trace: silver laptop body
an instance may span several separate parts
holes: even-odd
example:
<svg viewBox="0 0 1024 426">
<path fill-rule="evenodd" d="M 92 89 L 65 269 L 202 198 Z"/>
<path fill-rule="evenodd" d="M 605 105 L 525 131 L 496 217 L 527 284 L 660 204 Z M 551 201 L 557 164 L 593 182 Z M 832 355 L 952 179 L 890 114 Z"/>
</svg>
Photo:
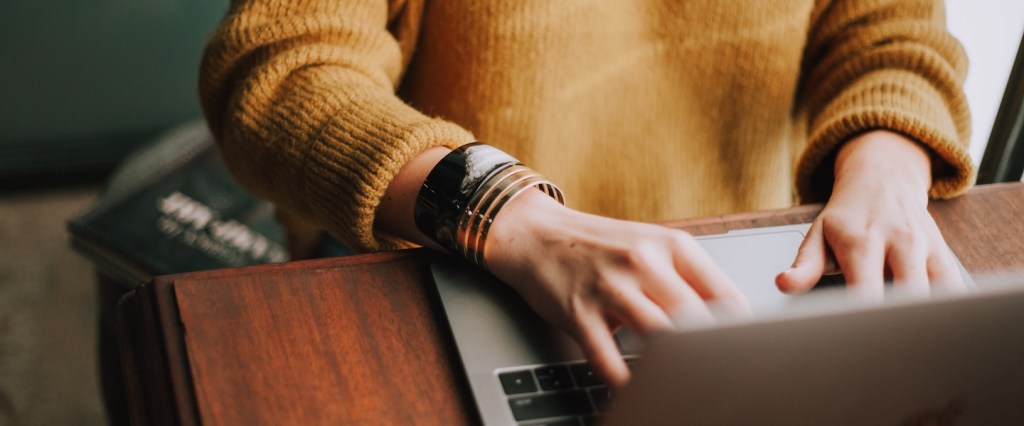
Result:
<svg viewBox="0 0 1024 426">
<path fill-rule="evenodd" d="M 941 295 L 922 300 L 888 301 L 877 306 L 852 304 L 844 298 L 825 313 L 818 305 L 813 313 L 797 313 L 774 318 L 657 335 L 650 340 L 642 362 L 636 364 L 634 379 L 617 397 L 603 420 L 612 425 L 744 425 L 1024 425 L 1024 277 L 996 286 L 989 280 L 981 290 L 965 295 Z"/>
<path fill-rule="evenodd" d="M 536 393 L 510 393 L 499 377 L 554 364 L 572 367 L 573 373 L 585 360 L 576 343 L 565 333 L 548 324 L 534 313 L 511 288 L 488 275 L 453 259 L 440 259 L 432 265 L 434 279 L 475 399 L 485 424 L 492 425 L 521 424 L 547 424 L 571 418 L 543 418 L 530 405 L 550 395 L 539 388 Z M 790 266 L 809 224 L 752 229 L 698 238 L 702 245 L 749 298 L 756 318 L 774 317 L 794 311 L 802 296 L 789 296 L 778 291 L 774 284 L 774 275 Z M 617 334 L 622 352 L 628 358 L 639 354 L 643 349 L 641 342 L 626 331 Z M 600 387 L 585 392 L 574 391 L 577 397 L 598 405 Z M 648 365 L 650 354 L 646 353 L 638 366 Z M 713 359 L 720 356 L 710 348 L 707 355 Z M 740 358 L 754 356 L 751 352 L 733 355 Z M 615 402 L 616 409 L 624 409 L 626 402 Z M 642 383 L 639 370 L 636 382 Z M 579 419 L 590 419 L 588 414 Z"/>
</svg>

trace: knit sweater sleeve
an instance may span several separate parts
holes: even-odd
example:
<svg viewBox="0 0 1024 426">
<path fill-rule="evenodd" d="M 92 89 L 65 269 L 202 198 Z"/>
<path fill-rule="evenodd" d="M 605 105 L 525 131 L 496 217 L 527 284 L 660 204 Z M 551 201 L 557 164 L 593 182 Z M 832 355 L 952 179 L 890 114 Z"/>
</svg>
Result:
<svg viewBox="0 0 1024 426">
<path fill-rule="evenodd" d="M 933 182 L 929 195 L 934 198 L 949 198 L 964 191 L 974 182 L 975 170 L 966 148 L 970 132 L 969 111 L 962 89 L 967 67 L 966 55 L 958 42 L 946 30 L 942 0 L 836 0 L 819 4 L 812 16 L 812 25 L 806 46 L 798 106 L 808 122 L 808 144 L 798 159 L 796 182 L 798 194 L 805 201 L 824 201 L 830 193 L 834 177 L 833 164 L 837 149 L 845 141 L 861 133 L 879 129 L 889 130 L 911 138 L 930 150 L 933 166 Z"/>
<path fill-rule="evenodd" d="M 341 1 L 237 0 L 233 4 L 208 43 L 201 66 L 200 88 L 203 111 L 231 171 L 251 191 L 320 225 L 348 246 L 360 251 L 376 251 L 406 246 L 405 242 L 373 231 L 375 210 L 388 185 L 404 163 L 431 146 L 453 147 L 472 141 L 472 134 L 451 123 L 424 115 L 401 101 L 394 92 L 414 44 L 422 2 L 375 0 Z"/>
</svg>

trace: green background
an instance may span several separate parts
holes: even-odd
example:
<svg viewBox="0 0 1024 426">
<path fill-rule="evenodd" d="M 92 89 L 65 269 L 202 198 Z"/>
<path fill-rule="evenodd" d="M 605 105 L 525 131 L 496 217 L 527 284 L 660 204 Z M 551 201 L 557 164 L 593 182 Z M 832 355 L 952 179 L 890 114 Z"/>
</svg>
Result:
<svg viewBox="0 0 1024 426">
<path fill-rule="evenodd" d="M 197 91 L 198 65 L 205 40 L 227 8 L 227 0 L 8 0 L 0 3 L 0 177 L 6 178 L 87 170 L 108 169 L 131 150 L 172 125 L 200 115 Z"/>
</svg>

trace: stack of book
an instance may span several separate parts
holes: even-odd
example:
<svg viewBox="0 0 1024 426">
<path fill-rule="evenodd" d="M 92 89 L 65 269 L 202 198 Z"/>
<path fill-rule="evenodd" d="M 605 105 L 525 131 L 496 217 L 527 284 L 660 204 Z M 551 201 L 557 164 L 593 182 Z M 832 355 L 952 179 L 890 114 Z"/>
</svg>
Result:
<svg viewBox="0 0 1024 426">
<path fill-rule="evenodd" d="M 274 218 L 272 205 L 251 195 L 234 180 L 224 164 L 210 134 L 202 122 L 192 122 L 174 129 L 129 157 L 113 175 L 106 191 L 97 204 L 69 221 L 68 226 L 74 248 L 94 262 L 100 272 L 129 287 L 148 281 L 152 276 L 191 271 L 288 261 L 283 230 Z"/>
</svg>

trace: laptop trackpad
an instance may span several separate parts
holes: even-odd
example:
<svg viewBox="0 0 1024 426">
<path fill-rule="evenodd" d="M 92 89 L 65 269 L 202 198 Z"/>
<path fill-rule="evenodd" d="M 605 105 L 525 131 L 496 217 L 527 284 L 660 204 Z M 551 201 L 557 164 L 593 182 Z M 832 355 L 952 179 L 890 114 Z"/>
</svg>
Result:
<svg viewBox="0 0 1024 426">
<path fill-rule="evenodd" d="M 739 232 L 698 238 L 698 240 L 720 267 L 747 298 L 756 316 L 782 312 L 787 304 L 795 297 L 781 292 L 775 285 L 775 277 L 781 272 L 789 268 L 793 261 L 804 237 L 804 233 L 794 229 L 776 232 L 758 233 Z"/>
<path fill-rule="evenodd" d="M 773 231 L 766 232 L 762 229 L 734 231 L 730 233 L 698 237 L 698 241 L 747 298 L 755 314 L 759 316 L 783 312 L 787 304 L 795 297 L 782 293 L 774 284 L 775 276 L 789 267 L 792 263 L 809 225 L 796 225 Z M 625 328 L 616 334 L 622 353 L 629 355 L 643 353 L 643 340 Z M 831 279 L 826 279 L 825 283 L 831 283 Z"/>
</svg>

